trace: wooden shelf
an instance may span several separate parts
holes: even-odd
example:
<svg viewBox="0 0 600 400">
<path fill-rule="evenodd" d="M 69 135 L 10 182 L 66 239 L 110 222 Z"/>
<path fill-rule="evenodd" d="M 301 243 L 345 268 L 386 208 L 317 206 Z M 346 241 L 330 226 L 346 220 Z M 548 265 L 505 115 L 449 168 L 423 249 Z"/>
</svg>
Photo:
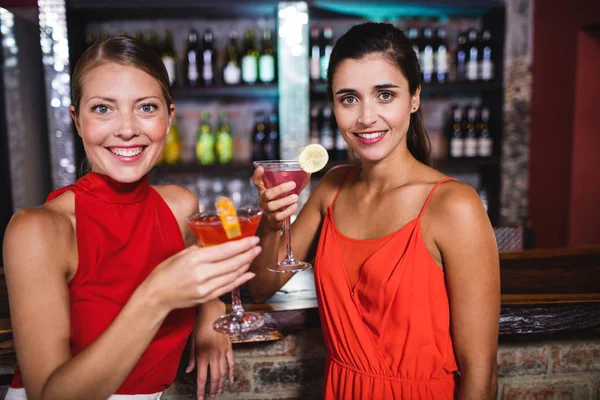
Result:
<svg viewBox="0 0 600 400">
<path fill-rule="evenodd" d="M 450 82 L 445 84 L 436 83 L 424 84 L 421 93 L 423 96 L 434 97 L 467 95 L 471 95 L 483 92 L 500 92 L 503 88 L 502 82 Z M 326 96 L 327 85 L 324 83 L 317 83 L 315 84 L 311 84 L 311 94 L 315 96 Z"/>
<path fill-rule="evenodd" d="M 254 85 L 225 86 L 203 87 L 194 88 L 178 87 L 173 87 L 172 90 L 173 97 L 178 100 L 191 99 L 203 99 L 207 100 L 216 98 L 243 99 L 268 98 L 277 99 L 279 94 L 277 84 L 266 84 L 258 83 Z"/>
</svg>

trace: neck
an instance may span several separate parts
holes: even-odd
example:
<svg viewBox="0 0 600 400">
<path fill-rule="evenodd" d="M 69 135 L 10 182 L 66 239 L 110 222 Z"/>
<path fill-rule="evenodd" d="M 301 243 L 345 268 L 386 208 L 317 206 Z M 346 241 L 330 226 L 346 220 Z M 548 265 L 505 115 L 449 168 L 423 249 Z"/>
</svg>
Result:
<svg viewBox="0 0 600 400">
<path fill-rule="evenodd" d="M 361 180 L 364 182 L 369 192 L 384 192 L 389 188 L 402 186 L 410 182 L 414 169 L 418 167 L 420 163 L 411 154 L 406 147 L 402 147 L 394 154 L 390 154 L 387 158 L 372 162 L 367 160 L 361 162 L 362 166 Z"/>
</svg>

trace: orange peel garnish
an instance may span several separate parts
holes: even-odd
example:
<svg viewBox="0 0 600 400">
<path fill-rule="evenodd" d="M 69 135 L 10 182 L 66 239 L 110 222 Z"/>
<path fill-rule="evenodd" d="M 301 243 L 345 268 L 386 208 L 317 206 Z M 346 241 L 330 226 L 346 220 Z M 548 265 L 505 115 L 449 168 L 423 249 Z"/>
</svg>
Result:
<svg viewBox="0 0 600 400">
<path fill-rule="evenodd" d="M 237 214 L 234 206 L 232 202 L 228 197 L 221 196 L 216 200 L 215 205 L 216 209 L 225 231 L 228 239 L 233 239 L 242 235 L 241 228 Z"/>
</svg>

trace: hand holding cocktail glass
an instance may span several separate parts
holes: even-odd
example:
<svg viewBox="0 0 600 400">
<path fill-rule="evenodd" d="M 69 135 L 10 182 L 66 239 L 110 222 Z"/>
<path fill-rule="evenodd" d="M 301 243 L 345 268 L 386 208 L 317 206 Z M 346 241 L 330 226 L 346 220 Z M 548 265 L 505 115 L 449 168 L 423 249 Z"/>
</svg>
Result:
<svg viewBox="0 0 600 400">
<path fill-rule="evenodd" d="M 263 213 L 261 209 L 251 207 L 235 209 L 230 199 L 222 197 L 215 202 L 215 210 L 209 210 L 187 218 L 187 223 L 199 240 L 199 244 L 205 247 L 221 244 L 231 240 L 240 239 L 254 235 Z M 239 287 L 232 289 L 232 312 L 220 318 L 214 322 L 213 327 L 217 332 L 232 334 L 244 333 L 258 329 L 265 323 L 263 317 L 257 313 L 245 312 L 240 299 Z"/>
<path fill-rule="evenodd" d="M 291 233 L 291 216 L 296 209 L 293 205 L 297 202 L 298 196 L 310 180 L 311 174 L 320 170 L 325 166 L 328 160 L 328 153 L 320 144 L 310 144 L 300 154 L 298 161 L 288 160 L 262 161 L 253 162 L 255 166 L 262 169 L 262 183 L 256 184 L 261 194 L 261 207 L 267 211 L 278 211 L 268 216 L 266 223 L 271 224 L 274 229 L 282 228 L 280 220 L 284 220 L 284 230 L 286 250 L 284 259 L 280 261 L 275 265 L 267 265 L 266 268 L 274 272 L 293 273 L 311 268 L 311 264 L 295 259 L 292 252 Z"/>
</svg>

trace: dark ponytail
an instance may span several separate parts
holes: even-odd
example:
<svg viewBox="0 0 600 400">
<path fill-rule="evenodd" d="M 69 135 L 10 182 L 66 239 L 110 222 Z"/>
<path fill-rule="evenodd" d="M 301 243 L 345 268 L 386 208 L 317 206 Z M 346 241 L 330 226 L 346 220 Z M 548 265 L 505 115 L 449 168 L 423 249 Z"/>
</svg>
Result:
<svg viewBox="0 0 600 400">
<path fill-rule="evenodd" d="M 390 24 L 369 22 L 354 26 L 338 39 L 333 48 L 330 59 L 327 76 L 327 91 L 329 98 L 333 100 L 332 87 L 332 81 L 335 71 L 341 62 L 347 59 L 361 59 L 373 53 L 380 53 L 397 65 L 408 81 L 410 93 L 414 95 L 421 84 L 420 77 L 420 66 L 416 55 L 413 49 L 413 45 L 406 35 L 399 29 Z M 411 114 L 407 137 L 407 147 L 411 154 L 420 162 L 429 165 L 430 147 L 429 137 L 425 129 L 420 109 Z"/>
</svg>

